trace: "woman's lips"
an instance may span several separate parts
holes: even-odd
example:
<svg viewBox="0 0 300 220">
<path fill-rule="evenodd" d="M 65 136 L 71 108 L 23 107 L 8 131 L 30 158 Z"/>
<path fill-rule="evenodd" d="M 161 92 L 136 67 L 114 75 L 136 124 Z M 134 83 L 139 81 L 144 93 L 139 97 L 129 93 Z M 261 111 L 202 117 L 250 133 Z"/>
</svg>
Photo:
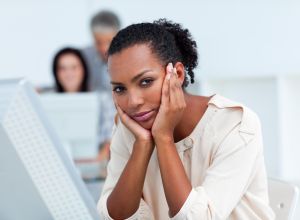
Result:
<svg viewBox="0 0 300 220">
<path fill-rule="evenodd" d="M 143 112 L 133 115 L 132 117 L 135 121 L 139 122 L 143 122 L 148 120 L 154 115 L 155 111 L 154 110 L 150 110 L 152 111 Z"/>
</svg>

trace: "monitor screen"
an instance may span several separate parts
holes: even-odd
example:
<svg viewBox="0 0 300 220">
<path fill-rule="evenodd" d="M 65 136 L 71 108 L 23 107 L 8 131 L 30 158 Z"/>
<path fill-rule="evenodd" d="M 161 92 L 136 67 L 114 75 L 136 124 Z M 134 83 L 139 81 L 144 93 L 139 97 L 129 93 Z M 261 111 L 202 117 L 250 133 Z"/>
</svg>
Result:
<svg viewBox="0 0 300 220">
<path fill-rule="evenodd" d="M 49 123 L 42 108 L 39 98 L 31 85 L 25 80 L 0 80 L 0 196 L 0 219 L 18 220 L 21 219 L 39 220 L 43 219 L 66 220 L 79 220 L 100 219 L 96 210 L 96 205 L 86 188 L 78 172 L 62 146 L 56 134 Z"/>
<path fill-rule="evenodd" d="M 40 96 L 44 110 L 45 110 L 47 117 L 55 130 L 66 149 L 68 149 L 74 159 L 89 158 L 96 157 L 98 152 L 98 132 L 100 109 L 100 103 L 101 94 L 90 92 L 84 93 L 59 93 L 43 94 Z"/>
</svg>

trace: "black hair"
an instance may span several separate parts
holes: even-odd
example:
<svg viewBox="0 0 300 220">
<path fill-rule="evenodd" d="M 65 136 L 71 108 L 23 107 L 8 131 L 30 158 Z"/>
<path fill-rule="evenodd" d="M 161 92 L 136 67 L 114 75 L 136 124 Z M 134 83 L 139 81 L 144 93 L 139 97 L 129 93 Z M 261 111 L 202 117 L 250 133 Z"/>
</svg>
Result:
<svg viewBox="0 0 300 220">
<path fill-rule="evenodd" d="M 134 24 L 127 27 L 119 31 L 112 41 L 109 48 L 108 52 L 108 56 L 109 56 L 122 51 L 122 50 L 134 45 L 139 44 L 148 44 L 153 53 L 156 54 L 161 61 L 164 66 L 171 62 L 173 65 L 177 62 L 182 62 L 188 75 L 190 76 L 190 82 L 194 84 L 194 74 L 193 69 L 197 66 L 198 62 L 197 45 L 193 39 L 188 29 L 183 29 L 181 25 L 177 23 L 174 23 L 165 19 L 160 19 L 151 23 L 144 23 Z M 189 81 L 186 75 L 183 86 L 184 87 L 188 86 Z"/>
<path fill-rule="evenodd" d="M 67 47 L 58 51 L 54 57 L 52 68 L 53 73 L 55 80 L 56 87 L 56 91 L 61 93 L 65 92 L 65 90 L 59 81 L 58 78 L 57 71 L 58 73 L 58 66 L 59 60 L 63 55 L 70 54 L 75 55 L 80 61 L 83 68 L 84 74 L 84 75 L 80 88 L 78 92 L 86 92 L 89 90 L 88 87 L 88 80 L 89 74 L 86 62 L 85 61 L 81 52 L 77 49 L 69 47 Z"/>
<path fill-rule="evenodd" d="M 90 24 L 92 31 L 94 27 L 101 26 L 106 27 L 113 28 L 117 30 L 119 30 L 120 29 L 121 23 L 117 15 L 114 13 L 113 12 L 104 10 L 105 11 L 101 11 L 94 15 Z"/>
</svg>

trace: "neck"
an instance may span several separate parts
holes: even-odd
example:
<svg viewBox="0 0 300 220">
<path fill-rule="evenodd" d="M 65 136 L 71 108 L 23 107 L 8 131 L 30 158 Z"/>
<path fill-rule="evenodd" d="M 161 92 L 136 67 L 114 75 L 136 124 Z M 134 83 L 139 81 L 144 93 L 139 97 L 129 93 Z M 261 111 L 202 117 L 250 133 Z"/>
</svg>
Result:
<svg viewBox="0 0 300 220">
<path fill-rule="evenodd" d="M 174 130 L 174 141 L 177 142 L 181 140 L 190 135 L 203 116 L 207 108 L 208 100 L 209 102 L 210 97 L 198 96 L 192 95 L 185 92 L 184 95 L 186 103 L 186 108 L 181 119 L 177 125 Z M 193 114 L 190 113 L 192 112 Z"/>
</svg>

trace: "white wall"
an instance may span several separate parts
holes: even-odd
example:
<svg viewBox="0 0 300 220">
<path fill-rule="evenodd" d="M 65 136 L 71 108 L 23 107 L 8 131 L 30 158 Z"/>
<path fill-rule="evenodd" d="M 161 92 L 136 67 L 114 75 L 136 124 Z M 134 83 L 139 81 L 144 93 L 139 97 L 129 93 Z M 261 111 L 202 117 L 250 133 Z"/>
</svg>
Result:
<svg viewBox="0 0 300 220">
<path fill-rule="evenodd" d="M 282 165 L 281 169 L 282 177 L 286 179 L 300 183 L 300 173 L 298 169 L 300 165 L 299 159 L 300 153 L 300 131 L 299 127 L 300 123 L 300 74 L 297 76 L 292 76 L 280 79 L 280 84 L 282 92 L 280 99 L 280 113 L 281 111 L 280 120 L 280 128 L 282 137 L 281 142 L 283 145 L 283 149 L 281 150 L 282 156 Z"/>
<path fill-rule="evenodd" d="M 68 45 L 81 46 L 89 42 L 89 35 L 87 26 L 88 18 L 86 0 L 80 0 L 73 1 L 69 0 L 60 0 L 46 1 L 28 0 L 24 1 L 18 0 L 8 0 L 4 2 L 2 0 L 0 8 L 0 25 L 1 29 L 0 40 L 0 78 L 2 78 L 26 76 L 36 84 L 48 84 L 52 81 L 51 68 L 52 57 L 56 51 L 63 46 Z"/>
<path fill-rule="evenodd" d="M 282 158 L 281 155 L 280 135 L 279 122 L 280 116 L 278 107 L 279 103 L 278 96 L 277 79 L 274 77 L 241 77 L 239 78 L 233 77 L 231 78 L 203 79 L 201 86 L 201 93 L 205 95 L 209 95 L 217 93 L 234 100 L 242 103 L 257 113 L 261 121 L 264 140 L 264 149 L 266 165 L 268 171 L 268 175 L 274 177 L 281 177 Z"/>
<path fill-rule="evenodd" d="M 234 0 L 196 1 L 190 0 L 182 1 L 166 0 L 162 1 L 154 0 L 150 1 L 128 0 L 124 1 L 120 0 L 54 0 L 50 1 L 26 0 L 1 0 L 0 15 L 1 38 L 0 43 L 0 78 L 24 75 L 28 77 L 36 84 L 48 84 L 52 82 L 50 69 L 52 57 L 56 50 L 65 45 L 84 46 L 91 41 L 88 26 L 91 15 L 100 9 L 111 9 L 118 12 L 123 21 L 123 26 L 136 22 L 153 20 L 161 17 L 165 17 L 184 24 L 185 27 L 189 28 L 198 43 L 200 56 L 198 75 L 250 75 L 300 73 L 300 31 L 299 27 L 300 15 L 300 2 L 295 0 L 291 1 L 279 0 L 241 1 Z"/>
</svg>

